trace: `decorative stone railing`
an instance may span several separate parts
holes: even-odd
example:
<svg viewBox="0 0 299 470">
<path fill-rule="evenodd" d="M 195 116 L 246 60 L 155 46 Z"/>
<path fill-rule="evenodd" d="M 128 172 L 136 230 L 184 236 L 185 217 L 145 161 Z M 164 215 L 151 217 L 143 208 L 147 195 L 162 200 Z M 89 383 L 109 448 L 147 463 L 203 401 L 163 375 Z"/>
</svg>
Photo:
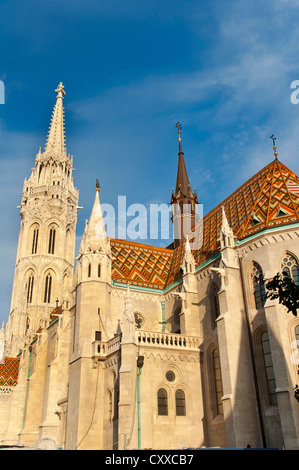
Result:
<svg viewBox="0 0 299 470">
<path fill-rule="evenodd" d="M 92 343 L 93 351 L 93 357 L 94 357 L 100 360 L 104 360 L 108 357 L 115 352 L 120 349 L 121 341 L 121 335 L 116 335 L 111 339 L 107 341 L 102 341 L 96 340 Z"/>
<path fill-rule="evenodd" d="M 200 342 L 200 338 L 198 337 L 182 335 L 183 334 L 166 333 L 158 332 L 142 331 L 137 332 L 137 339 L 139 344 L 144 346 L 172 348 L 190 350 L 199 350 Z"/>
<path fill-rule="evenodd" d="M 201 341 L 199 337 L 182 335 L 182 334 L 167 333 L 147 331 L 136 331 L 136 341 L 138 345 L 143 346 L 154 347 L 194 351 L 199 351 L 199 348 Z M 95 340 L 92 344 L 93 352 L 92 354 L 94 359 L 102 361 L 106 360 L 111 355 L 120 349 L 121 345 L 121 335 L 117 335 L 108 341 L 103 341 Z"/>
</svg>

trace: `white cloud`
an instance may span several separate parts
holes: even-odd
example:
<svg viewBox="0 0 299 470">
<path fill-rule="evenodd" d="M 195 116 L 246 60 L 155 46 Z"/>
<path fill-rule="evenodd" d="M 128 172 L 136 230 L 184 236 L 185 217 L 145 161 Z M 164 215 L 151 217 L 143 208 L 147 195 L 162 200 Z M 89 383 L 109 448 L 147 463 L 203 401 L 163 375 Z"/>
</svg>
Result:
<svg viewBox="0 0 299 470">
<path fill-rule="evenodd" d="M 168 197 L 175 182 L 176 162 L 175 122 L 180 119 L 183 124 L 183 144 L 191 185 L 197 187 L 198 197 L 205 205 L 219 203 L 248 178 L 258 171 L 274 157 L 270 137 L 273 132 L 277 137 L 278 152 L 282 161 L 294 171 L 299 173 L 298 152 L 299 107 L 290 103 L 291 81 L 299 78 L 296 56 L 299 42 L 296 10 L 299 6 L 299 0 L 279 0 L 260 2 L 208 2 L 205 10 L 198 2 L 190 2 L 190 9 L 185 9 L 185 18 L 190 29 L 198 34 L 199 41 L 191 45 L 195 58 L 187 72 L 183 72 L 184 58 L 177 57 L 177 72 L 149 74 L 146 69 L 135 79 L 128 83 L 109 88 L 91 97 L 71 102 L 71 89 L 66 101 L 67 131 L 70 120 L 76 121 L 77 133 L 66 142 L 74 149 L 75 166 L 78 171 L 74 174 L 75 184 L 79 187 L 81 201 L 87 207 L 79 213 L 78 232 L 82 231 L 85 218 L 89 217 L 92 203 L 91 188 L 97 176 L 103 183 L 103 202 L 108 202 L 119 194 L 127 194 L 130 202 L 143 202 Z M 6 275 L 6 266 L 14 267 L 19 220 L 15 207 L 19 204 L 24 177 L 29 177 L 39 145 L 44 143 L 44 135 L 35 135 L 5 129 L 0 120 L 0 152 L 3 158 L 0 162 L 1 179 L 0 194 L 0 205 L 6 228 L 1 231 L 0 242 L 7 245 L 5 267 L 2 271 L 3 284 L 8 292 L 12 286 Z M 83 14 L 85 18 L 96 10 L 100 14 L 120 17 L 125 12 L 135 18 L 148 15 L 154 3 L 147 3 L 144 10 L 142 2 L 131 2 L 132 11 L 128 12 L 127 4 L 122 3 L 119 10 L 113 9 L 114 1 L 100 6 L 98 2 L 89 0 L 83 10 L 80 2 L 72 2 L 71 17 Z M 22 6 L 17 14 L 15 23 L 6 24 L 5 28 L 11 32 L 14 27 L 20 26 L 20 35 L 25 28 L 29 37 L 40 34 L 38 30 L 28 31 L 22 16 Z M 9 18 L 12 8 L 6 3 L 2 10 L 2 22 Z M 157 186 L 155 175 L 163 175 L 165 189 Z M 64 13 L 70 4 L 67 0 L 58 4 Z M 54 11 L 59 2 L 53 1 L 45 10 Z M 163 12 L 152 14 L 165 15 L 167 7 L 163 6 Z M 40 42 L 49 40 L 45 34 Z M 76 249 L 81 237 L 77 236 Z M 84 84 L 88 88 L 88 75 Z M 176 16 L 173 9 L 169 16 Z"/>
</svg>

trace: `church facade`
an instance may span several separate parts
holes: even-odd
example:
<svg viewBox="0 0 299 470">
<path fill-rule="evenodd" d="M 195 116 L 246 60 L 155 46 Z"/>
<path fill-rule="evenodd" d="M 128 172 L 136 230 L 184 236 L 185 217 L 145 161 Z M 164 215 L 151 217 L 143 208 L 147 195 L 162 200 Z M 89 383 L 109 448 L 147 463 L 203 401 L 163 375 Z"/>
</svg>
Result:
<svg viewBox="0 0 299 470">
<path fill-rule="evenodd" d="M 242 448 L 248 446 L 260 448 L 299 449 L 299 405 L 292 390 L 298 381 L 299 320 L 275 300 L 266 299 L 263 282 L 281 271 L 299 283 L 299 178 L 278 159 L 275 144 L 273 160 L 199 221 L 196 215 L 197 194 L 191 189 L 184 158 L 178 125 L 179 143 L 177 180 L 171 196 L 174 243 L 166 249 L 107 236 L 101 207 L 99 185 L 95 188 L 93 207 L 82 238 L 78 255 L 75 261 L 75 243 L 79 193 L 73 182 L 73 159 L 66 151 L 64 128 L 64 86 L 60 83 L 56 90 L 56 100 L 45 150 L 38 153 L 29 180 L 25 179 L 20 208 L 21 221 L 10 312 L 7 323 L 0 331 L 0 339 L 5 345 L 5 356 L 0 366 L 0 444 L 34 446 L 46 439 L 63 449 L 174 449 L 207 447 Z M 189 221 L 191 235 L 183 237 L 183 218 Z M 194 250 L 194 238 L 202 238 Z"/>
</svg>

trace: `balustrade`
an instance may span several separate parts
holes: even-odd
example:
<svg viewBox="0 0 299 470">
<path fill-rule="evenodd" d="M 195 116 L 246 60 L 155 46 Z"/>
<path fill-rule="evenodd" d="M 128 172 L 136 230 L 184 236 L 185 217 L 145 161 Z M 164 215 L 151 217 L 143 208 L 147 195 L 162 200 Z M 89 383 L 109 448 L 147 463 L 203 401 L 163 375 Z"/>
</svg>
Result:
<svg viewBox="0 0 299 470">
<path fill-rule="evenodd" d="M 163 347 L 173 349 L 198 350 L 200 345 L 200 338 L 198 337 L 179 334 L 145 331 L 136 331 L 136 337 L 138 345 L 153 347 Z M 110 355 L 120 349 L 121 345 L 121 335 L 118 335 L 108 341 L 94 341 L 93 346 L 93 356 L 101 360 L 105 360 Z"/>
<path fill-rule="evenodd" d="M 137 332 L 137 335 L 139 344 L 151 346 L 167 347 L 172 348 L 195 349 L 199 349 L 200 339 L 197 337 L 188 336 L 180 334 L 165 333 L 144 331 Z"/>
</svg>

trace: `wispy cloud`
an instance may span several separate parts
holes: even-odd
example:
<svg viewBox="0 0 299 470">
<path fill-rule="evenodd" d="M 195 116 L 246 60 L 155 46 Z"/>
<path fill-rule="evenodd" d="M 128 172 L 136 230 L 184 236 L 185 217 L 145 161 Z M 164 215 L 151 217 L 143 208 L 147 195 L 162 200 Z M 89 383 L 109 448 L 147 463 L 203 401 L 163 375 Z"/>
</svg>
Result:
<svg viewBox="0 0 299 470">
<path fill-rule="evenodd" d="M 136 202 L 147 204 L 154 200 L 168 202 L 176 174 L 177 150 L 175 124 L 179 119 L 183 125 L 183 148 L 191 184 L 195 187 L 206 213 L 273 158 L 270 134 L 276 134 L 279 157 L 290 168 L 299 174 L 298 145 L 299 107 L 290 102 L 291 82 L 299 78 L 297 62 L 299 38 L 297 23 L 299 0 L 273 0 L 242 2 L 236 0 L 199 2 L 181 1 L 150 2 L 131 1 L 126 3 L 115 0 L 106 3 L 90 0 L 84 2 L 65 0 L 18 2 L 4 2 L 0 8 L 1 39 L 3 44 L 10 44 L 4 51 L 0 77 L 8 82 L 7 91 L 15 83 L 25 100 L 7 108 L 11 121 L 0 121 L 0 169 L 1 173 L 0 200 L 1 213 L 6 223 L 0 232 L 0 241 L 5 247 L 5 264 L 1 272 L 3 295 L 12 288 L 6 272 L 14 269 L 19 223 L 16 207 L 19 203 L 24 179 L 29 176 L 39 146 L 44 144 L 51 108 L 46 107 L 41 97 L 50 80 L 70 83 L 65 100 L 66 112 L 67 144 L 74 157 L 75 169 L 74 180 L 80 191 L 80 205 L 85 206 L 78 216 L 78 234 L 83 233 L 85 219 L 89 218 L 94 195 L 95 177 L 101 180 L 101 201 L 117 205 L 117 195 L 126 194 L 129 205 Z M 38 119 L 33 124 L 28 118 L 26 106 L 32 115 L 45 115 L 45 127 L 36 131 Z M 142 26 L 151 28 L 152 36 L 142 35 Z"/>
</svg>

